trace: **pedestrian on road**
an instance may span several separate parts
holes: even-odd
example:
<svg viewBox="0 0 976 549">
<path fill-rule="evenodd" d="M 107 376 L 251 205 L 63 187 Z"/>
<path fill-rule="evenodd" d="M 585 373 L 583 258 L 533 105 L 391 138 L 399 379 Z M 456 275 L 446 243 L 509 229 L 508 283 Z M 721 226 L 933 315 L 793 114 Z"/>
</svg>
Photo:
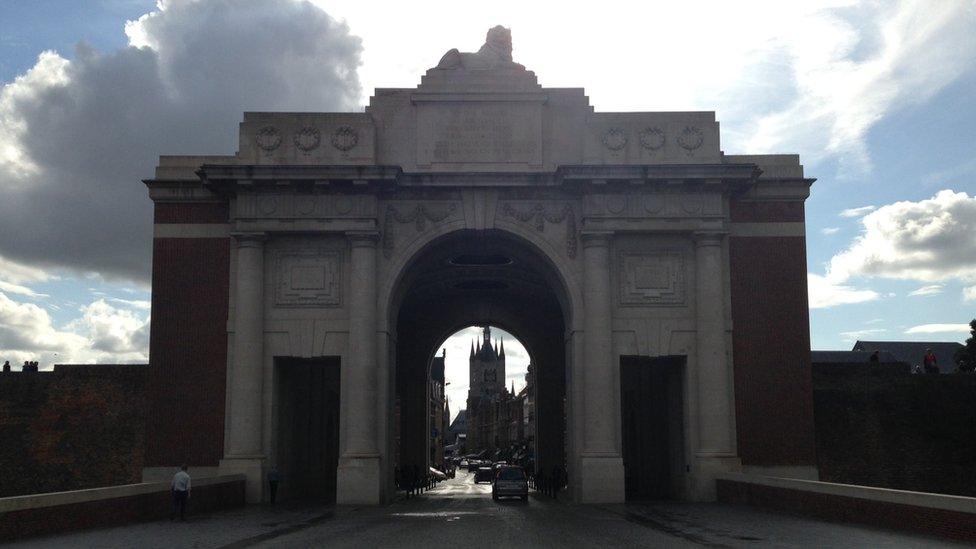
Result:
<svg viewBox="0 0 976 549">
<path fill-rule="evenodd" d="M 175 520 L 177 513 L 180 520 L 185 522 L 185 512 L 191 489 L 191 478 L 187 471 L 187 465 L 183 464 L 178 472 L 174 476 L 172 482 L 173 504 L 173 513 L 170 520 Z"/>
<path fill-rule="evenodd" d="M 269 471 L 267 476 L 269 484 L 269 500 L 271 505 L 274 505 L 276 501 L 276 496 L 280 479 L 280 475 L 278 470 L 276 467 L 272 467 Z"/>
</svg>

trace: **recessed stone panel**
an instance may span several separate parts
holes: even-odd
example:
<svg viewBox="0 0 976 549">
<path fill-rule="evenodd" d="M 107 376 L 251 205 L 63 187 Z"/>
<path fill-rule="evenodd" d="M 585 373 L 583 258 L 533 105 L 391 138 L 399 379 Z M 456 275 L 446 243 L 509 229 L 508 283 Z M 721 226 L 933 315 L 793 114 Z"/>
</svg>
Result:
<svg viewBox="0 0 976 549">
<path fill-rule="evenodd" d="M 331 250 L 288 250 L 277 252 L 275 260 L 275 305 L 281 307 L 337 307 L 341 305 L 341 282 L 340 267 L 341 259 L 340 252 Z"/>
<path fill-rule="evenodd" d="M 685 304 L 685 283 L 683 255 L 677 251 L 661 251 L 648 253 L 624 253 L 620 255 L 619 282 L 620 304 L 624 306 L 642 306 L 653 305 L 676 306 Z"/>
<path fill-rule="evenodd" d="M 452 164 L 513 164 L 542 165 L 542 105 L 537 103 L 461 102 L 421 104 L 417 110 L 417 165 Z"/>
</svg>

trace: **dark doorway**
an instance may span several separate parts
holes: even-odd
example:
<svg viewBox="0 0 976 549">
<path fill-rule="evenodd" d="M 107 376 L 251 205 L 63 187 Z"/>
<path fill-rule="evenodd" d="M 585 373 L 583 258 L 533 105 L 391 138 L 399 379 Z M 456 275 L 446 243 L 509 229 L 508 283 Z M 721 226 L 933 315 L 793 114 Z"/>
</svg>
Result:
<svg viewBox="0 0 976 549">
<path fill-rule="evenodd" d="M 335 502 L 339 436 L 339 382 L 340 370 L 337 356 L 315 359 L 276 358 L 277 401 L 276 466 L 281 477 L 278 493 L 278 500 L 301 499 L 330 502 Z"/>
<path fill-rule="evenodd" d="M 627 500 L 671 499 L 679 495 L 683 463 L 682 378 L 685 357 L 621 357 L 622 450 L 625 473 L 625 492 Z"/>
</svg>

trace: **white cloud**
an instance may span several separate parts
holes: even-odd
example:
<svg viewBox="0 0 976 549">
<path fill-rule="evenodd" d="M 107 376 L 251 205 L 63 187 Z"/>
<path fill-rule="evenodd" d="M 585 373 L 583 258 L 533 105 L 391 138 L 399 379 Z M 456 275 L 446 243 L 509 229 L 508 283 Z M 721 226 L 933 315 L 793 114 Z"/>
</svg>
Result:
<svg viewBox="0 0 976 549">
<path fill-rule="evenodd" d="M 850 286 L 833 283 L 823 276 L 808 272 L 808 283 L 809 305 L 811 309 L 826 308 L 840 305 L 867 302 L 879 299 L 880 295 L 872 290 L 856 289 Z"/>
<path fill-rule="evenodd" d="M 832 235 L 838 233 L 841 229 L 837 227 L 831 227 L 829 228 L 824 228 L 821 230 L 822 234 L 827 235 Z"/>
<path fill-rule="evenodd" d="M 47 294 L 38 293 L 29 288 L 28 287 L 0 280 L 0 291 L 24 296 L 34 298 L 39 298 L 48 297 Z"/>
<path fill-rule="evenodd" d="M 843 332 L 839 334 L 845 341 L 855 341 L 869 336 L 886 333 L 887 329 L 867 329 Z"/>
<path fill-rule="evenodd" d="M 82 308 L 82 315 L 62 328 L 56 327 L 47 311 L 34 304 L 17 302 L 0 291 L 0 357 L 16 365 L 28 360 L 37 360 L 45 370 L 57 363 L 117 363 L 146 362 L 148 357 L 148 336 L 149 318 L 139 316 L 129 311 L 115 309 L 100 299 Z"/>
<path fill-rule="evenodd" d="M 244 110 L 346 111 L 357 107 L 361 93 L 357 75 L 361 43 L 348 29 L 308 2 L 289 0 L 169 0 L 159 3 L 157 10 L 127 25 L 131 46 L 103 54 L 79 43 L 72 60 L 54 52 L 43 52 L 34 67 L 0 90 L 0 254 L 29 265 L 66 267 L 80 273 L 96 272 L 107 278 L 124 278 L 141 283 L 148 281 L 152 216 L 151 203 L 140 180 L 151 176 L 158 154 L 232 154 L 236 147 L 237 126 Z"/>
<path fill-rule="evenodd" d="M 58 276 L 44 270 L 14 261 L 0 254 L 0 280 L 4 280 L 13 284 L 18 284 L 40 282 L 44 282 L 52 280 L 57 280 Z M 2 184 L 0 184 L 0 190 L 2 190 Z M 1 167 L 0 173 L 3 173 Z"/>
<path fill-rule="evenodd" d="M 838 215 L 847 218 L 860 217 L 876 209 L 876 206 L 872 205 L 847 209 L 842 210 Z"/>
<path fill-rule="evenodd" d="M 929 324 L 914 326 L 905 331 L 905 334 L 921 334 L 944 333 L 969 333 L 970 329 L 969 325 L 964 323 L 956 324 L 950 324 Z"/>
<path fill-rule="evenodd" d="M 794 35 L 784 43 L 791 56 L 791 70 L 797 90 L 796 97 L 789 106 L 760 119 L 758 133 L 749 141 L 752 149 L 769 149 L 784 142 L 795 143 L 801 152 L 807 152 L 808 162 L 823 156 L 836 156 L 848 170 L 861 171 L 870 168 L 870 160 L 864 140 L 868 130 L 887 115 L 897 109 L 927 101 L 966 70 L 976 48 L 976 34 L 972 30 L 976 14 L 968 2 L 928 2 L 919 0 L 896 3 L 861 3 L 838 10 L 824 10 L 815 17 L 807 17 L 801 27 L 787 29 Z"/>
<path fill-rule="evenodd" d="M 943 190 L 931 198 L 916 202 L 904 201 L 884 206 L 862 218 L 863 232 L 849 248 L 831 259 L 827 276 L 832 282 L 839 283 L 855 276 L 874 276 L 887 278 L 936 282 L 955 279 L 976 281 L 976 197 L 969 197 L 966 193 Z"/>
<path fill-rule="evenodd" d="M 921 287 L 913 291 L 908 294 L 910 296 L 929 296 L 938 295 L 942 293 L 945 286 L 937 284 L 938 285 L 929 285 Z"/>
<path fill-rule="evenodd" d="M 151 307 L 151 301 L 145 300 L 129 300 L 118 298 L 110 298 L 109 301 L 130 307 L 142 310 L 149 310 Z"/>
<path fill-rule="evenodd" d="M 115 355 L 137 353 L 144 355 L 148 347 L 148 338 L 149 318 L 140 316 L 132 311 L 116 308 L 110 305 L 103 299 L 99 299 L 82 308 L 83 316 L 69 324 L 68 328 L 77 333 L 87 334 L 91 349 Z"/>
<path fill-rule="evenodd" d="M 976 285 L 963 288 L 963 299 L 966 301 L 976 301 Z"/>
<path fill-rule="evenodd" d="M 361 72 L 367 96 L 374 87 L 413 87 L 450 47 L 472 52 L 481 45 L 487 28 L 500 23 L 513 29 L 514 59 L 537 73 L 543 86 L 585 87 L 593 105 L 600 111 L 716 110 L 721 118 L 723 147 L 730 152 L 764 153 L 800 152 L 808 166 L 833 156 L 853 168 L 870 165 L 864 139 L 871 127 L 899 108 L 924 103 L 966 71 L 976 51 L 976 15 L 968 3 L 957 1 L 860 2 L 852 0 L 812 2 L 709 2 L 705 18 L 700 4 L 693 2 L 629 2 L 598 10 L 589 2 L 561 2 L 556 25 L 549 3 L 500 0 L 484 3 L 465 17 L 458 17 L 456 2 L 430 0 L 423 10 L 408 2 L 387 3 L 380 18 L 373 3 L 314 0 L 335 15 L 346 18 L 354 30 L 365 38 L 364 66 Z M 644 59 L 650 60 L 653 70 L 638 70 Z M 661 22 L 648 33 L 648 21 Z M 668 85 L 661 85 L 661 74 L 668 75 Z"/>
</svg>

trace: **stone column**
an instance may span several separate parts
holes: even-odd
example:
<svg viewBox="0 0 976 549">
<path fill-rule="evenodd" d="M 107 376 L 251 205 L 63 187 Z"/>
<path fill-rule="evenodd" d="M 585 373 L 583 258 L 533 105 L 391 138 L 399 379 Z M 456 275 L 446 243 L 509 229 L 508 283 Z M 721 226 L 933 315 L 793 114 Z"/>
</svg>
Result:
<svg viewBox="0 0 976 549">
<path fill-rule="evenodd" d="M 612 294 L 610 280 L 610 245 L 612 233 L 595 231 L 582 233 L 584 270 L 583 277 L 584 321 L 583 388 L 584 399 L 583 408 L 584 422 L 582 452 L 580 458 L 580 497 L 583 502 L 622 502 L 624 498 L 624 481 L 623 466 L 618 442 L 617 427 L 620 412 L 617 406 L 618 389 L 614 384 L 618 378 L 614 370 L 612 346 Z"/>
<path fill-rule="evenodd" d="M 376 259 L 378 234 L 374 232 L 347 233 L 350 243 L 350 281 L 348 295 L 349 326 L 348 353 L 341 364 L 342 387 L 340 420 L 344 426 L 341 431 L 343 437 L 338 472 L 337 502 L 341 504 L 379 504 L 381 495 L 380 457 L 377 432 L 378 386 L 376 299 Z"/>
<path fill-rule="evenodd" d="M 247 477 L 247 498 L 249 502 L 261 502 L 264 457 L 262 441 L 263 425 L 263 400 L 264 276 L 264 245 L 265 235 L 261 233 L 241 233 L 234 235 L 237 246 L 237 256 L 233 363 L 228 370 L 227 397 L 229 402 L 227 422 L 229 427 L 225 444 L 225 456 L 220 465 L 221 471 L 227 473 L 244 473 Z"/>
<path fill-rule="evenodd" d="M 739 468 L 736 456 L 731 364 L 728 359 L 726 339 L 726 306 L 724 276 L 723 245 L 725 234 L 718 232 L 695 233 L 696 265 L 696 330 L 698 441 L 697 456 L 699 477 L 696 490 L 698 499 L 714 499 L 714 473 Z"/>
</svg>

